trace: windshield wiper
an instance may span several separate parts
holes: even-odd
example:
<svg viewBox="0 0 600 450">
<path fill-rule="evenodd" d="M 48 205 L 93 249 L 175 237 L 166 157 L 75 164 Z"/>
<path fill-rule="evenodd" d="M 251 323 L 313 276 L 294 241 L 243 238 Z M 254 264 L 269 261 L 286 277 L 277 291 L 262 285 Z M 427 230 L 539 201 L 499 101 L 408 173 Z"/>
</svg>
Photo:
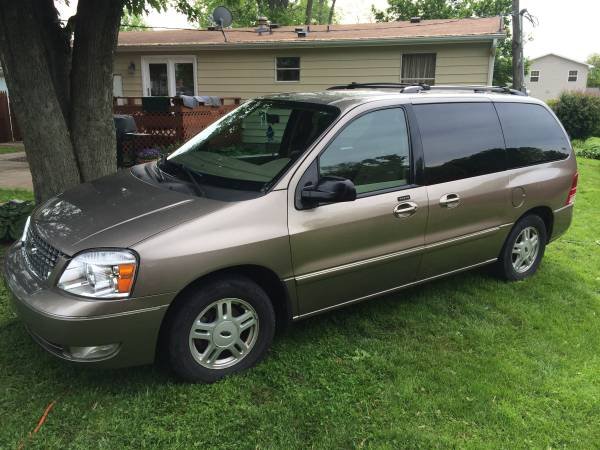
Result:
<svg viewBox="0 0 600 450">
<path fill-rule="evenodd" d="M 159 161 L 158 166 L 159 170 L 167 164 L 172 165 L 178 169 L 185 174 L 187 178 L 191 181 L 195 193 L 199 196 L 205 197 L 206 193 L 198 182 L 195 176 L 200 176 L 202 175 L 190 169 L 184 164 L 169 160 L 166 159 L 166 157 L 162 157 Z"/>
</svg>

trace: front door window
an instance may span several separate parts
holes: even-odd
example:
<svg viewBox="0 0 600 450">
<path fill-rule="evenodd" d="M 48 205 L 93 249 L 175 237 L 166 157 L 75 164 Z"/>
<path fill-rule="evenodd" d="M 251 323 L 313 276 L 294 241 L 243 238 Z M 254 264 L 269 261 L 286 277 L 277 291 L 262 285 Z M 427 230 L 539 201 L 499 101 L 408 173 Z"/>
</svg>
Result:
<svg viewBox="0 0 600 450">
<path fill-rule="evenodd" d="M 150 96 L 169 96 L 168 87 L 168 70 L 167 64 L 163 63 L 149 63 L 150 89 Z"/>
<path fill-rule="evenodd" d="M 194 67 L 193 63 L 189 62 L 178 62 L 174 64 L 175 91 L 175 95 L 179 96 L 183 95 L 194 96 L 194 74 L 193 76 Z"/>
<path fill-rule="evenodd" d="M 166 96 L 197 95 L 196 88 L 196 61 L 194 56 L 186 57 L 187 56 L 176 57 L 160 57 L 150 56 L 142 59 L 143 73 L 143 96 Z"/>
</svg>

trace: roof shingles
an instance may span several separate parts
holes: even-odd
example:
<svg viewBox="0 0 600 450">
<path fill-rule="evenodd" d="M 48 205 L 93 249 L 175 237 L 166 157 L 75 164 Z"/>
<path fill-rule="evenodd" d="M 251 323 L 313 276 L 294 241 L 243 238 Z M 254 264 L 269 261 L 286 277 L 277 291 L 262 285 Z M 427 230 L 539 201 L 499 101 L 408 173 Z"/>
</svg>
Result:
<svg viewBox="0 0 600 450">
<path fill-rule="evenodd" d="M 331 43 L 345 41 L 391 40 L 464 37 L 480 37 L 485 38 L 496 37 L 503 34 L 502 25 L 500 17 L 478 18 L 431 20 L 424 20 L 419 23 L 397 22 L 358 24 L 330 25 L 328 30 L 327 25 L 312 25 L 306 37 L 298 37 L 294 26 L 281 27 L 260 35 L 252 28 L 237 28 L 225 29 L 226 41 L 221 31 L 195 30 L 132 31 L 120 33 L 118 45 L 120 48 L 153 46 L 194 46 L 264 44 L 314 42 Z"/>
</svg>

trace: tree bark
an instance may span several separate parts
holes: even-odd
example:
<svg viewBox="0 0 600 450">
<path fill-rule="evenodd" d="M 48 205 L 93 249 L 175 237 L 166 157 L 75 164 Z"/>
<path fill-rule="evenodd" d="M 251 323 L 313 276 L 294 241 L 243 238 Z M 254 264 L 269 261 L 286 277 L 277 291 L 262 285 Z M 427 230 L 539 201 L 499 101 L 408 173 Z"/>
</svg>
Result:
<svg viewBox="0 0 600 450">
<path fill-rule="evenodd" d="M 116 172 L 116 142 L 114 124 L 112 116 L 112 90 L 107 86 L 112 86 L 113 64 L 120 22 L 124 4 L 124 0 L 79 0 L 75 25 L 71 77 L 71 136 L 79 166 L 82 181 L 87 181 Z"/>
<path fill-rule="evenodd" d="M 318 0 L 318 9 L 317 20 L 318 24 L 322 24 L 323 23 L 323 19 L 324 5 L 325 0 Z"/>
<path fill-rule="evenodd" d="M 513 73 L 513 88 L 520 91 L 524 91 L 525 88 L 524 83 L 524 62 L 523 55 L 522 32 L 522 16 L 520 10 L 519 0 L 512 0 L 512 14 L 513 30 L 512 51 Z"/>
<path fill-rule="evenodd" d="M 54 58 L 59 51 L 54 46 L 57 40 L 51 38 L 53 32 L 40 22 L 41 10 L 39 0 L 3 0 L 0 4 L 0 49 L 3 59 L 6 79 L 16 117 L 23 134 L 27 157 L 32 175 L 36 200 L 40 202 L 79 183 L 80 179 L 77 163 L 75 159 L 68 125 L 62 105 L 69 102 L 64 97 L 67 90 L 55 88 L 59 83 L 58 61 Z"/>
<path fill-rule="evenodd" d="M 328 20 L 328 24 L 332 24 L 332 20 L 333 22 L 335 8 L 336 0 L 332 0 L 332 4 L 330 10 Z"/>
<path fill-rule="evenodd" d="M 310 25 L 312 20 L 313 0 L 307 0 L 306 13 L 306 19 L 305 23 L 306 25 Z"/>
</svg>

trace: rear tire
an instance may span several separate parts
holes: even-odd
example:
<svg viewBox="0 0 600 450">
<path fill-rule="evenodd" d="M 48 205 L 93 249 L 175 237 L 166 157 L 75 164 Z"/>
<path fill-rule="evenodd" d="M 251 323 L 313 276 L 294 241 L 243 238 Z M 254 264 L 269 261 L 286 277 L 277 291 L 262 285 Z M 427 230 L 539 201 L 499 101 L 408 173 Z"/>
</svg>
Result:
<svg viewBox="0 0 600 450">
<path fill-rule="evenodd" d="M 547 232 L 545 223 L 539 216 L 531 214 L 524 217 L 517 222 L 507 238 L 501 253 L 497 266 L 499 275 L 506 280 L 511 281 L 517 281 L 525 279 L 533 275 L 537 270 L 543 257 L 547 240 Z"/>
<path fill-rule="evenodd" d="M 168 317 L 163 335 L 167 361 L 172 370 L 185 381 L 209 383 L 217 381 L 228 375 L 250 368 L 263 359 L 271 345 L 275 330 L 275 314 L 271 301 L 262 288 L 248 278 L 240 276 L 232 276 L 212 280 L 198 290 L 189 294 L 177 304 Z"/>
</svg>

